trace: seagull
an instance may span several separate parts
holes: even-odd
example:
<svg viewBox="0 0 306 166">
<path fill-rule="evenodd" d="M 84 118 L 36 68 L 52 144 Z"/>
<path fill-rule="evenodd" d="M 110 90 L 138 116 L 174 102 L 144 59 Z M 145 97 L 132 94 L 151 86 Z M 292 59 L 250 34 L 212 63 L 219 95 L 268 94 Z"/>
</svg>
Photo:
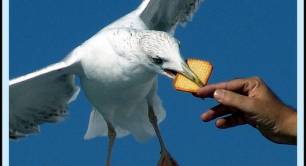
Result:
<svg viewBox="0 0 306 166">
<path fill-rule="evenodd" d="M 173 166 L 178 165 L 167 150 L 159 129 L 158 124 L 164 120 L 166 115 L 160 99 L 157 93 L 157 73 L 173 79 L 178 72 L 182 74 L 197 84 L 202 85 L 201 81 L 190 69 L 180 53 L 180 43 L 174 36 L 177 25 L 182 25 L 191 20 L 193 14 L 197 9 L 202 1 L 198 0 L 144 0 L 136 9 L 103 28 L 93 36 L 74 49 L 61 61 L 26 75 L 18 77 L 9 81 L 9 89 L 10 93 L 9 102 L 9 135 L 11 139 L 18 139 L 40 131 L 39 125 L 47 122 L 51 123 L 63 120 L 67 114 L 69 104 L 76 99 L 81 87 L 92 106 L 92 110 L 90 114 L 88 128 L 83 138 L 90 139 L 101 136 L 109 137 L 106 160 L 106 165 L 110 166 L 112 149 L 116 138 L 120 138 L 132 134 L 137 141 L 144 141 L 153 136 L 157 135 L 161 149 L 161 157 L 159 164 Z M 74 82 L 77 76 L 80 80 L 80 87 Z"/>
</svg>

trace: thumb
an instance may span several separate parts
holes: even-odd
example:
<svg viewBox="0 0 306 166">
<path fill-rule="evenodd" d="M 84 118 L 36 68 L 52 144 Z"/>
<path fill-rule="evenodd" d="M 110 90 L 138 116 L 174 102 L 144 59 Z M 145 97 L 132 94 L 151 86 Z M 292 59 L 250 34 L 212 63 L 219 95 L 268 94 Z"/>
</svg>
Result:
<svg viewBox="0 0 306 166">
<path fill-rule="evenodd" d="M 220 103 L 227 106 L 233 107 L 240 110 L 245 112 L 249 112 L 251 109 L 253 104 L 252 99 L 246 96 L 244 96 L 234 92 L 222 89 L 217 89 L 214 93 L 214 98 Z"/>
</svg>

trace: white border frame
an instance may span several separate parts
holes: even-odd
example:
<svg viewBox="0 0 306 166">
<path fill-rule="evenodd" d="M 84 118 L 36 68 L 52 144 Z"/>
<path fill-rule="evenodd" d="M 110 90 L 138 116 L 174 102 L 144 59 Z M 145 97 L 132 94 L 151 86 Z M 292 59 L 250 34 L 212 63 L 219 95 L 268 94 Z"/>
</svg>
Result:
<svg viewBox="0 0 306 166">
<path fill-rule="evenodd" d="M 298 135 L 297 140 L 297 165 L 299 166 L 303 166 L 304 164 L 304 0 L 298 0 L 297 3 L 297 106 L 298 114 L 297 118 L 298 122 L 297 131 Z"/>
<path fill-rule="evenodd" d="M 297 153 L 297 166 L 304 166 L 304 0 L 297 0 L 297 99 L 298 121 L 298 130 Z M 9 0 L 2 0 L 2 35 L 2 56 L 3 60 L 2 65 L 2 80 L 3 78 L 2 87 L 3 92 L 2 95 L 2 104 L 3 102 L 2 111 L 2 136 L 2 166 L 9 166 L 9 135 L 8 137 L 9 129 L 9 112 L 8 114 L 9 106 L 9 91 L 8 87 L 9 69 Z"/>
<path fill-rule="evenodd" d="M 9 0 L 2 0 L 2 61 L 2 92 L 2 165 L 5 166 L 9 166 L 9 135 L 8 137 L 9 129 L 9 112 L 8 114 L 9 106 L 9 96 L 8 98 L 9 91 L 8 87 L 9 71 Z"/>
</svg>

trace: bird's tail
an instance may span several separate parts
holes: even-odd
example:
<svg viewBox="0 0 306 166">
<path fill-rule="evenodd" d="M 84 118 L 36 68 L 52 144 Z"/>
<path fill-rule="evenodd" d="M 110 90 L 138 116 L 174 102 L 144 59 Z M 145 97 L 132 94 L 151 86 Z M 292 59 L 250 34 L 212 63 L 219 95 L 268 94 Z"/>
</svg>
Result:
<svg viewBox="0 0 306 166">
<path fill-rule="evenodd" d="M 98 137 L 108 136 L 108 129 L 107 124 L 105 120 L 101 114 L 94 108 L 91 113 L 90 116 L 88 127 L 87 131 L 84 137 L 84 139 L 88 140 L 93 138 Z M 125 136 L 129 134 L 129 132 L 120 128 L 116 127 L 115 126 L 117 137 L 121 137 Z"/>
<path fill-rule="evenodd" d="M 129 112 L 128 115 L 123 114 L 119 111 L 115 113 L 113 119 L 111 120 L 112 124 L 115 129 L 116 133 L 116 137 L 119 138 L 126 136 L 131 133 L 137 141 L 141 142 L 145 142 L 147 140 L 151 137 L 155 135 L 152 125 L 149 121 L 148 116 L 148 104 L 149 103 L 145 102 L 133 108 L 124 110 L 125 112 Z M 94 108 L 90 115 L 89 123 L 87 131 L 84 137 L 85 140 L 91 139 L 97 137 L 101 137 L 108 136 L 108 129 L 107 124 L 101 113 Z M 152 103 L 154 111 L 159 123 L 164 120 L 166 115 L 164 109 L 158 96 L 156 94 L 152 99 Z"/>
</svg>

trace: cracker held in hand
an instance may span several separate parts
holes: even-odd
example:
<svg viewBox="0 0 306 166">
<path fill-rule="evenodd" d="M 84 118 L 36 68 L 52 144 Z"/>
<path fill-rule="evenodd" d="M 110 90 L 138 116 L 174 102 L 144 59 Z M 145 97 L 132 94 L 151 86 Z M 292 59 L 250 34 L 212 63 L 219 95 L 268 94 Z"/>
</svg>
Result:
<svg viewBox="0 0 306 166">
<path fill-rule="evenodd" d="M 204 86 L 208 83 L 209 78 L 212 72 L 213 67 L 212 66 L 209 62 L 201 60 L 195 59 L 189 59 L 188 58 L 187 63 L 190 68 L 198 77 L 202 82 Z M 176 90 L 188 92 L 193 93 L 197 92 L 197 91 L 200 87 L 195 83 L 181 74 L 178 73 L 175 78 L 173 82 L 173 84 Z"/>
</svg>

